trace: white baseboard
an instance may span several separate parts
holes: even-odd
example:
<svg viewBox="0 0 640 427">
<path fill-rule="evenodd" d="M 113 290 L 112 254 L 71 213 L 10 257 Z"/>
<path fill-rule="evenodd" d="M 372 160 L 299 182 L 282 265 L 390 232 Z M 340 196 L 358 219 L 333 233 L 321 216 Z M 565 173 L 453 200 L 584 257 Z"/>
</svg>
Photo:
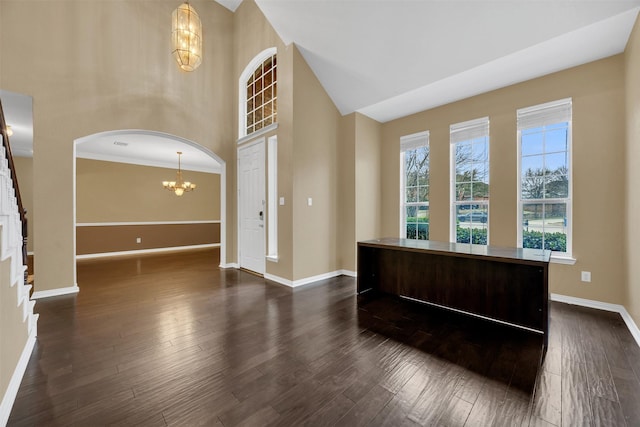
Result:
<svg viewBox="0 0 640 427">
<path fill-rule="evenodd" d="M 32 295 L 31 299 L 38 299 L 51 297 L 64 295 L 78 293 L 80 288 L 76 285 L 69 287 L 60 288 L 48 290 L 40 291 L 35 291 Z"/>
<path fill-rule="evenodd" d="M 219 247 L 221 246 L 218 242 L 213 244 L 208 244 L 161 248 L 147 249 L 113 252 L 90 254 L 76 255 L 76 259 L 89 259 L 107 257 L 121 256 L 126 255 L 136 255 L 152 253 L 169 252 L 188 250 L 194 249 L 209 248 Z"/>
<path fill-rule="evenodd" d="M 310 284 L 322 280 L 333 278 L 338 276 L 345 275 L 355 277 L 355 273 L 347 270 L 337 270 L 332 272 L 331 272 L 309 277 L 293 281 L 286 279 L 273 275 L 266 273 L 264 274 L 264 278 L 289 287 L 293 288 Z"/>
<path fill-rule="evenodd" d="M 357 278 L 357 273 L 356 271 L 346 270 L 342 269 L 344 270 L 339 270 L 341 275 L 349 276 L 350 277 Z"/>
<path fill-rule="evenodd" d="M 237 263 L 228 263 L 224 264 L 220 264 L 219 267 L 225 269 L 237 269 L 239 268 L 239 264 Z"/>
<path fill-rule="evenodd" d="M 620 314 L 630 332 L 638 345 L 640 346 L 640 330 L 624 306 L 617 304 L 608 303 L 592 300 L 556 294 L 551 293 L 550 300 L 559 302 L 607 311 L 616 312 Z"/>
<path fill-rule="evenodd" d="M 287 279 L 281 278 L 281 277 L 265 273 L 264 276 L 265 279 L 281 284 L 285 286 L 292 287 L 294 286 L 292 281 Z"/>
<path fill-rule="evenodd" d="M 30 334 L 15 369 L 3 398 L 0 404 L 0 426 L 6 426 L 14 403 L 23 377 L 29 360 L 31 356 L 36 340 L 35 328 Z"/>
</svg>

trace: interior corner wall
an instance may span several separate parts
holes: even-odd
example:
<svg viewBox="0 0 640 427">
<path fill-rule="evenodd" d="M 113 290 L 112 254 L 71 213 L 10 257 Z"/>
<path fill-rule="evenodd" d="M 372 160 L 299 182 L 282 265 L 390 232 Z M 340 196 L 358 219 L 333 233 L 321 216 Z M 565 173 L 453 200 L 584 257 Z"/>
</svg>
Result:
<svg viewBox="0 0 640 427">
<path fill-rule="evenodd" d="M 337 148 L 340 131 L 340 114 L 320 83 L 296 47 L 294 45 L 293 58 L 293 72 L 294 137 L 292 170 L 293 176 L 293 226 L 294 280 L 299 280 L 339 270 L 337 253 L 338 249 L 337 233 L 338 211 L 338 176 Z"/>
<path fill-rule="evenodd" d="M 33 208 L 33 157 L 20 157 L 14 156 L 13 160 L 15 165 L 19 188 L 22 200 L 23 206 L 27 213 L 27 230 L 28 234 L 27 243 L 27 251 L 31 254 L 34 250 L 34 240 L 33 225 L 35 221 L 35 212 Z"/>
<path fill-rule="evenodd" d="M 515 247 L 517 240 L 517 154 L 516 109 L 570 97 L 573 102 L 573 254 L 577 261 L 574 265 L 550 264 L 550 292 L 622 305 L 626 298 L 626 280 L 624 254 L 627 228 L 624 223 L 625 198 L 635 197 L 634 203 L 640 204 L 640 197 L 632 196 L 630 188 L 625 194 L 625 177 L 620 168 L 625 162 L 625 91 L 623 54 L 611 57 L 483 94 L 386 123 L 382 127 L 383 142 L 382 149 L 382 235 L 399 236 L 400 171 L 399 156 L 400 136 L 430 130 L 430 195 L 431 239 L 448 241 L 450 221 L 449 128 L 451 124 L 487 116 L 490 120 L 490 212 L 489 243 Z M 640 160 L 640 150 L 628 143 L 633 152 L 626 155 L 630 163 Z M 591 271 L 592 283 L 581 282 L 580 271 Z M 640 233 L 636 228 L 635 236 L 630 238 L 634 245 Z M 639 269 L 634 276 L 637 281 L 640 277 Z M 640 292 L 636 299 L 640 304 Z"/>
<path fill-rule="evenodd" d="M 278 262 L 267 261 L 265 273 L 287 280 L 293 280 L 293 164 L 293 71 L 293 45 L 285 46 L 262 12 L 253 0 L 244 0 L 234 14 L 233 21 L 234 58 L 233 63 L 233 80 L 232 84 L 234 96 L 232 102 L 228 105 L 233 105 L 232 112 L 233 131 L 232 144 L 234 161 L 227 164 L 228 188 L 234 188 L 228 194 L 228 212 L 234 211 L 228 217 L 232 217 L 234 230 L 236 230 L 237 204 L 236 190 L 237 172 L 237 154 L 238 126 L 238 81 L 245 68 L 254 57 L 264 50 L 275 46 L 277 50 L 277 100 L 278 104 L 277 117 L 278 126 L 276 132 L 278 140 L 277 146 L 278 156 L 277 160 L 278 168 L 277 180 L 278 188 L 278 197 L 284 198 L 286 204 L 278 206 Z M 234 252 L 238 250 L 237 243 L 234 243 Z"/>
<path fill-rule="evenodd" d="M 381 155 L 382 133 L 381 123 L 356 112 L 356 154 L 354 167 L 355 171 L 356 197 L 356 215 L 355 222 L 356 226 L 355 241 L 359 241 L 382 237 L 381 232 L 382 217 L 381 212 L 381 180 L 382 160 Z"/>
<path fill-rule="evenodd" d="M 637 19 L 625 50 L 625 82 L 626 104 L 626 162 L 625 166 L 626 174 L 625 178 L 626 188 L 625 249 L 622 253 L 626 254 L 627 288 L 625 306 L 637 325 L 640 324 L 640 262 L 640 247 L 638 243 L 640 239 L 640 223 L 637 218 L 640 211 L 640 195 L 636 185 L 640 183 L 640 130 L 640 19 Z"/>
<path fill-rule="evenodd" d="M 356 154 L 356 112 L 340 118 L 340 135 L 337 148 L 338 180 L 339 185 L 337 189 L 338 203 L 338 216 L 337 229 L 338 249 L 337 253 L 340 270 L 356 271 L 357 267 L 356 262 Z"/>
<path fill-rule="evenodd" d="M 381 140 L 381 123 L 359 113 L 353 113 L 341 118 L 337 153 L 338 173 L 338 214 L 337 231 L 339 262 L 341 270 L 357 272 L 357 242 L 381 237 Z"/>
<path fill-rule="evenodd" d="M 173 0 L 160 0 L 152 2 L 59 0 L 55 2 L 2 2 L 0 21 L 0 52 L 13 60 L 0 62 L 0 88 L 32 96 L 34 109 L 34 211 L 39 213 L 34 224 L 36 290 L 43 291 L 75 286 L 73 187 L 74 171 L 73 144 L 76 139 L 107 130 L 126 129 L 143 129 L 164 132 L 186 138 L 208 148 L 229 164 L 235 160 L 232 127 L 234 112 L 229 108 L 234 98 L 232 78 L 233 38 L 233 13 L 217 3 L 203 0 L 192 0 L 192 4 L 199 13 L 204 28 L 203 63 L 192 73 L 180 70 L 172 56 L 168 35 L 171 14 L 178 4 Z M 236 257 L 228 250 L 234 247 L 235 233 L 227 226 L 228 256 Z M 233 181 L 227 185 L 227 195 L 234 195 L 235 185 Z"/>
</svg>

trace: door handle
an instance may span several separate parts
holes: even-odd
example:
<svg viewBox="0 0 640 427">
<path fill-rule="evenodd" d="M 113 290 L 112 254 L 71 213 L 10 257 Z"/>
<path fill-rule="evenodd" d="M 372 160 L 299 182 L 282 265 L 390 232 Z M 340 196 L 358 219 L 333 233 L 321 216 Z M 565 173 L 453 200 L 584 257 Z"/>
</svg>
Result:
<svg viewBox="0 0 640 427">
<path fill-rule="evenodd" d="M 260 210 L 259 215 L 260 220 L 263 220 L 263 211 L 261 211 Z"/>
</svg>

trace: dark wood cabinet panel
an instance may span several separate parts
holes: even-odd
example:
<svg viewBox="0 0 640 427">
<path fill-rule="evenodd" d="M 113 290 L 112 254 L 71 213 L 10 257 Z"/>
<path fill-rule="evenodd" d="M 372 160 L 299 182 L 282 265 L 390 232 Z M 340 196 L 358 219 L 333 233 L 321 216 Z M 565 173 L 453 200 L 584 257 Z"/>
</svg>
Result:
<svg viewBox="0 0 640 427">
<path fill-rule="evenodd" d="M 438 242 L 385 238 L 358 243 L 358 294 L 381 292 L 457 310 L 539 332 L 545 335 L 545 344 L 548 330 L 548 267 L 551 251 L 529 249 L 507 248 Z"/>
</svg>

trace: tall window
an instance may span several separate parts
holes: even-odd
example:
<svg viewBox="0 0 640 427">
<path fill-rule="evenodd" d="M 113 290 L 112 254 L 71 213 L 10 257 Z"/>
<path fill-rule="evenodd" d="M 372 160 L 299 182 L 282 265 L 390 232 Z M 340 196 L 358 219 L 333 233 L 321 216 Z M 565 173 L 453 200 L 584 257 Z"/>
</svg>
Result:
<svg viewBox="0 0 640 427">
<path fill-rule="evenodd" d="M 277 57 L 275 48 L 271 48 L 262 52 L 254 58 L 241 75 L 239 82 L 240 92 L 240 121 L 239 137 L 251 134 L 277 122 Z"/>
<path fill-rule="evenodd" d="M 451 240 L 460 243 L 466 243 L 486 245 L 488 241 L 489 197 L 489 117 L 483 118 L 455 124 L 450 126 L 451 158 L 451 198 L 452 202 L 451 211 Z"/>
<path fill-rule="evenodd" d="M 526 248 L 550 249 L 555 255 L 571 257 L 571 133 L 572 99 L 565 99 L 558 101 L 517 110 L 519 163 L 519 181 L 518 190 L 519 194 L 518 237 L 519 246 Z"/>
<path fill-rule="evenodd" d="M 401 198 L 402 202 L 401 211 L 401 234 L 408 239 L 429 240 L 429 131 L 401 137 Z"/>
</svg>

